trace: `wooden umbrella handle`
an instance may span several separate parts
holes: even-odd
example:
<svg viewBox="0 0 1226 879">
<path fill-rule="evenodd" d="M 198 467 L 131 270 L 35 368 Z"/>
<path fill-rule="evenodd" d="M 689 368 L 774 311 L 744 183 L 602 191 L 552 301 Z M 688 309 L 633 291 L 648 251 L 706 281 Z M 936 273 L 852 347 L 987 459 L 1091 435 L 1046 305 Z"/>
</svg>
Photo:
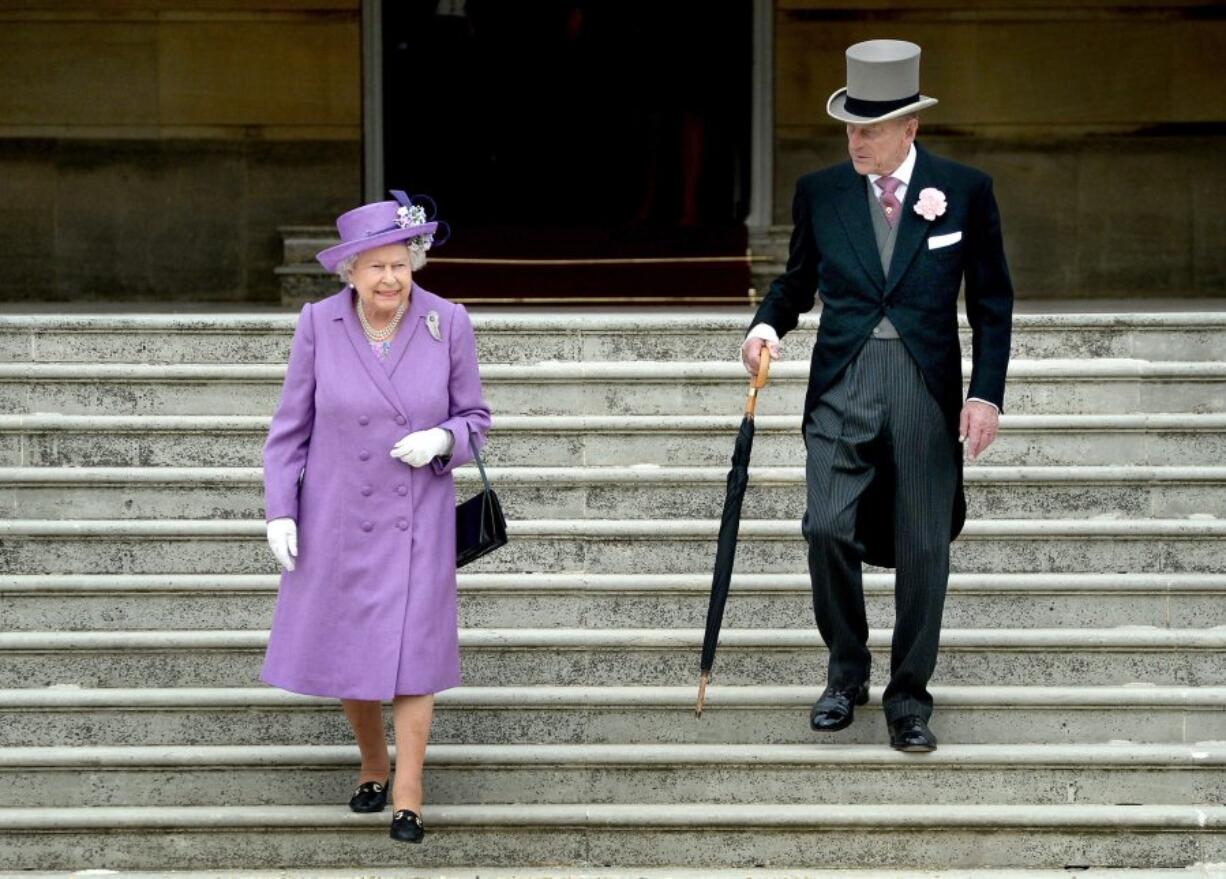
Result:
<svg viewBox="0 0 1226 879">
<path fill-rule="evenodd" d="M 763 356 L 760 357 L 759 368 L 756 376 L 752 382 L 752 386 L 760 389 L 766 385 L 770 368 L 771 358 L 768 346 L 764 345 L 762 349 Z"/>
<path fill-rule="evenodd" d="M 760 350 L 759 368 L 756 375 L 751 378 L 745 411 L 745 417 L 753 419 L 755 411 L 758 391 L 766 386 L 769 374 L 771 357 L 768 348 L 764 345 Z"/>
</svg>

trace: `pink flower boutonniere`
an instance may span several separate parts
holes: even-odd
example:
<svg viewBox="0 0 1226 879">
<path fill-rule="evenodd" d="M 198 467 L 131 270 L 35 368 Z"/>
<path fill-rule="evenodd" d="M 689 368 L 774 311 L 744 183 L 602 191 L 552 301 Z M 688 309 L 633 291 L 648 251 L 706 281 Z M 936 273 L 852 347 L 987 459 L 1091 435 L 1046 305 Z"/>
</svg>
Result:
<svg viewBox="0 0 1226 879">
<path fill-rule="evenodd" d="M 945 213 L 947 205 L 946 198 L 943 192 L 935 188 L 929 187 L 920 191 L 914 207 L 915 212 L 919 214 L 929 221 L 934 220 Z"/>
</svg>

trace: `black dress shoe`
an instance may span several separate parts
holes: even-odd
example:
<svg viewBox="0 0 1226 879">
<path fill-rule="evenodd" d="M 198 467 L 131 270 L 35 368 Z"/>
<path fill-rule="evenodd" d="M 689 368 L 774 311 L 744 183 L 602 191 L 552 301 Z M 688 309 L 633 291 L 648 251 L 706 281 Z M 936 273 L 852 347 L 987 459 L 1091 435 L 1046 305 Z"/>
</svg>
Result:
<svg viewBox="0 0 1226 879">
<path fill-rule="evenodd" d="M 890 743 L 894 749 L 909 752 L 929 752 L 937 750 L 937 740 L 922 717 L 913 715 L 900 718 L 889 723 Z"/>
<path fill-rule="evenodd" d="M 390 828 L 390 837 L 395 840 L 412 843 L 421 843 L 424 837 L 424 826 L 419 815 L 411 810 L 405 810 L 395 811 Z"/>
<path fill-rule="evenodd" d="M 387 802 L 387 795 L 388 781 L 381 783 L 375 782 L 366 782 L 359 785 L 350 800 L 349 805 L 352 811 L 360 813 L 370 813 L 383 811 Z"/>
<path fill-rule="evenodd" d="M 844 688 L 829 686 L 811 709 L 810 723 L 812 730 L 824 732 L 834 732 L 848 727 L 854 721 L 854 705 L 864 705 L 868 700 L 868 688 L 866 684 Z"/>
</svg>

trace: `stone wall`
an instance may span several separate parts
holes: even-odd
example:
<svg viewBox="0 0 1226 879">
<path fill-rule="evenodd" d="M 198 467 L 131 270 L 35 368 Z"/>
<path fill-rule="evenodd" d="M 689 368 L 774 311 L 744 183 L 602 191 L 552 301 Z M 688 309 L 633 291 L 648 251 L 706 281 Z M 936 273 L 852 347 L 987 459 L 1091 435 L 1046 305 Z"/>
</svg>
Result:
<svg viewBox="0 0 1226 879">
<path fill-rule="evenodd" d="M 0 7 L 0 234 L 7 270 L 0 275 L 0 301 L 117 300 L 277 302 L 278 225 L 327 223 L 361 197 L 360 0 L 25 0 Z M 944 0 L 776 0 L 774 220 L 786 225 L 795 176 L 844 157 L 840 129 L 823 115 L 825 98 L 843 79 L 843 51 L 851 42 L 880 35 L 912 39 L 924 46 L 924 90 L 942 101 L 924 116 L 921 138 L 936 151 L 979 166 L 995 175 L 1019 296 L 1226 296 L 1226 165 L 1217 159 L 1226 149 L 1226 16 L 1215 1 L 986 0 L 956 8 Z"/>
<path fill-rule="evenodd" d="M 6 270 L 0 277 L 0 298 L 6 301 L 119 300 L 278 302 L 278 286 L 273 270 L 280 261 L 279 224 L 327 222 L 361 197 L 361 110 L 358 0 L 117 0 L 43 2 L 19 11 L 0 11 L 0 238 L 5 244 Z"/>
<path fill-rule="evenodd" d="M 1226 83 L 1219 60 L 1226 55 L 1226 18 L 1218 5 L 1205 2 L 1081 2 L 1073 7 L 1042 0 L 989 0 L 956 10 L 931 0 L 858 2 L 855 7 L 821 0 L 778 0 L 776 22 L 776 105 L 775 222 L 789 224 L 792 187 L 798 174 L 846 158 L 842 129 L 824 114 L 825 99 L 844 81 L 844 49 L 859 40 L 882 36 L 913 40 L 923 47 L 922 90 L 941 101 L 922 115 L 920 138 L 932 151 L 981 167 L 995 177 L 1016 289 L 1024 297 L 1226 296 L 1226 224 L 1220 206 L 1226 198 Z"/>
</svg>

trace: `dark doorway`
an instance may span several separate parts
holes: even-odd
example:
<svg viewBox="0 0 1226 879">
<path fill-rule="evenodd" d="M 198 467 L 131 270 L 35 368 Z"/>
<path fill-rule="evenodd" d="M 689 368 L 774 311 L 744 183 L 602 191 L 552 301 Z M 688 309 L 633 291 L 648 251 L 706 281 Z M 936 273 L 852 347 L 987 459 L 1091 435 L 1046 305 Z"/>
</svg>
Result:
<svg viewBox="0 0 1226 879">
<path fill-rule="evenodd" d="M 451 242 L 431 255 L 430 280 L 442 294 L 459 298 L 682 300 L 746 297 L 749 283 L 744 220 L 749 210 L 752 2 L 674 0 L 590 0 L 586 2 L 479 0 L 400 0 L 383 4 L 384 167 L 387 186 L 432 195 L 454 230 Z"/>
</svg>

